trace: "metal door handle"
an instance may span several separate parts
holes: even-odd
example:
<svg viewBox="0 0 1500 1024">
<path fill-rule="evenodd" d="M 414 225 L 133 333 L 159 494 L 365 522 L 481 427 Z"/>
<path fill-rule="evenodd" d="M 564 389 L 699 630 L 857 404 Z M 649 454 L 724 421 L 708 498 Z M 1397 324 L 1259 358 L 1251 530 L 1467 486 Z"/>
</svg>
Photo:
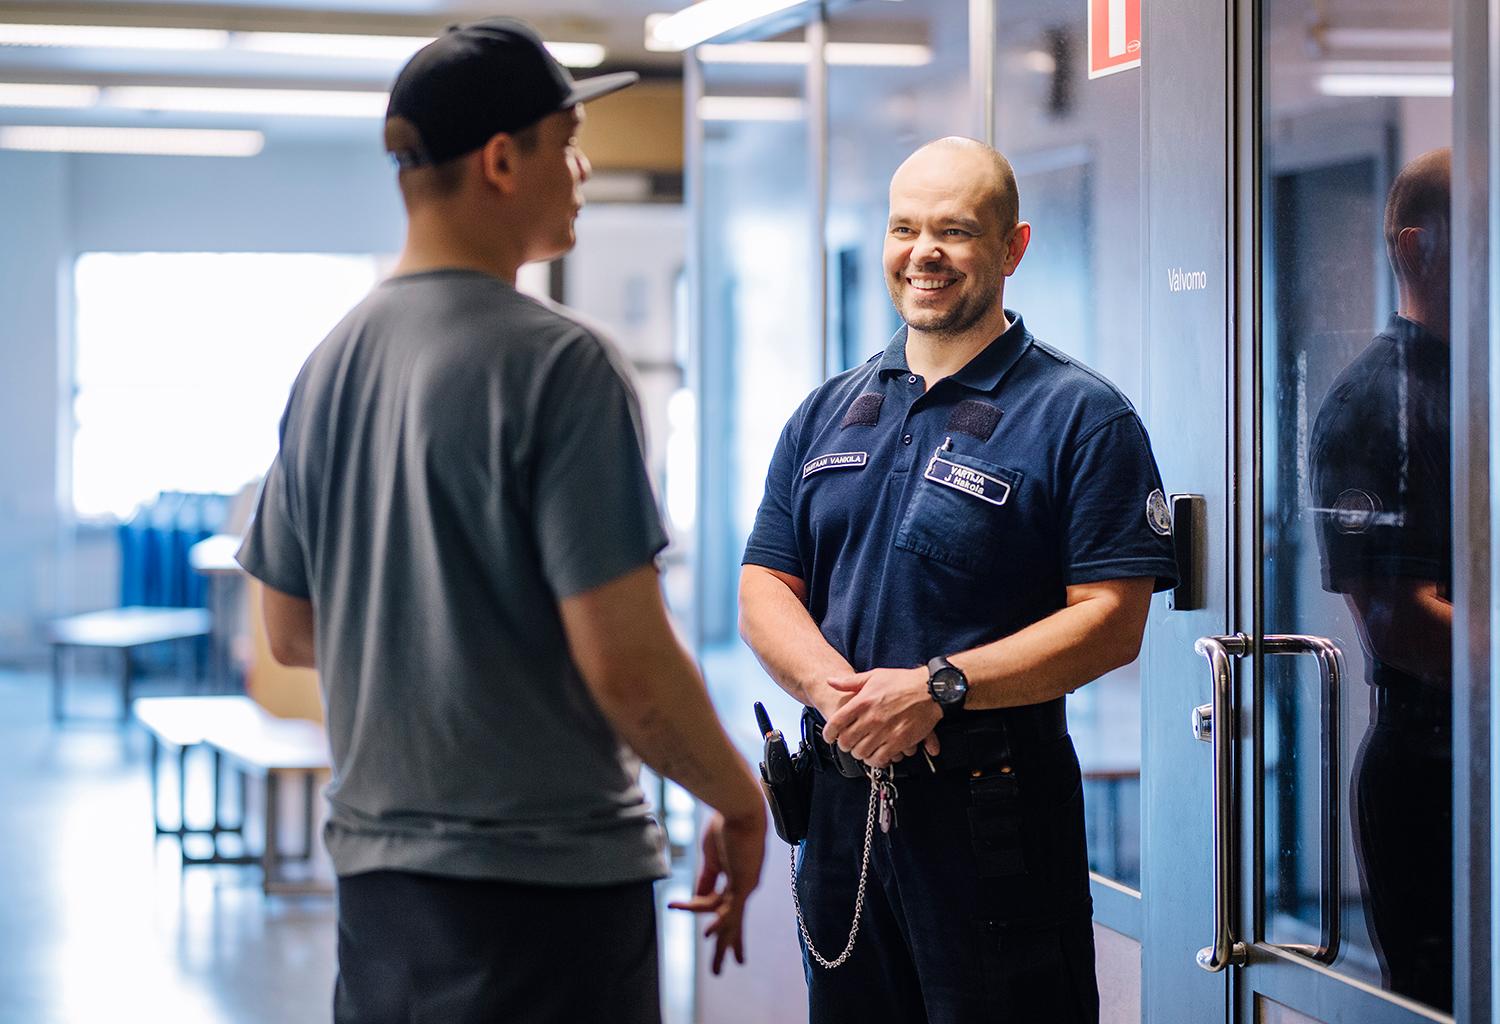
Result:
<svg viewBox="0 0 1500 1024">
<path fill-rule="evenodd" d="M 1243 634 L 1199 638 L 1194 650 L 1208 661 L 1212 677 L 1212 703 L 1193 709 L 1193 731 L 1197 738 L 1211 742 L 1213 766 L 1213 944 L 1200 950 L 1195 958 L 1202 969 L 1215 973 L 1246 962 L 1248 948 L 1244 942 L 1235 941 L 1230 928 L 1233 814 L 1232 744 L 1233 740 L 1233 683 L 1230 659 L 1252 653 L 1250 638 Z M 1341 941 L 1340 897 L 1341 875 L 1341 814 L 1339 795 L 1341 772 L 1340 703 L 1344 664 L 1342 652 L 1330 639 L 1306 635 L 1266 635 L 1261 642 L 1261 652 L 1268 655 L 1311 654 L 1318 660 L 1321 684 L 1323 744 L 1322 773 L 1323 802 L 1322 843 L 1321 941 L 1319 945 L 1287 944 L 1277 946 L 1328 964 L 1336 960 Z"/>
<path fill-rule="evenodd" d="M 1290 950 L 1326 964 L 1336 961 L 1341 941 L 1341 808 L 1339 799 L 1341 772 L 1341 691 L 1345 668 L 1342 650 L 1328 638 L 1305 635 L 1267 635 L 1262 640 L 1262 652 L 1268 655 L 1291 655 L 1310 654 L 1318 660 L 1321 686 L 1322 752 L 1322 866 L 1320 916 L 1321 941 L 1319 945 L 1301 944 L 1278 944 L 1278 948 Z"/>
<path fill-rule="evenodd" d="M 1221 972 L 1230 964 L 1243 965 L 1247 956 L 1246 944 L 1233 940 L 1230 927 L 1233 809 L 1232 791 L 1233 685 L 1230 657 L 1243 655 L 1249 648 L 1248 636 L 1236 635 L 1201 637 L 1195 644 L 1195 652 L 1207 659 L 1212 677 L 1211 704 L 1195 710 L 1195 733 L 1201 738 L 1205 730 L 1212 748 L 1213 943 L 1197 951 L 1196 963 L 1208 972 Z M 1202 728 L 1205 709 L 1208 729 Z"/>
</svg>

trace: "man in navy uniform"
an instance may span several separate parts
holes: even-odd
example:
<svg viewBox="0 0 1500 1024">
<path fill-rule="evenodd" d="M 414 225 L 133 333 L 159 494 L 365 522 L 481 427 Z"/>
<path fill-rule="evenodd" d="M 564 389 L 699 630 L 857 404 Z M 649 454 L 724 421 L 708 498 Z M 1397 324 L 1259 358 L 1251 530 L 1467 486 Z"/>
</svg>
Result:
<svg viewBox="0 0 1500 1024">
<path fill-rule="evenodd" d="M 884 257 L 888 288 L 905 324 L 882 354 L 818 387 L 791 416 L 775 452 L 741 576 L 741 632 L 774 680 L 809 709 L 818 753 L 808 837 L 799 853 L 797 883 L 813 1024 L 840 1022 L 1094 1022 L 1098 1013 L 1080 771 L 1063 714 L 1065 694 L 1137 657 L 1152 592 L 1175 584 L 1170 517 L 1144 427 L 1127 399 L 1105 379 L 1036 339 L 1002 300 L 1005 279 L 1017 270 L 1029 240 L 1009 162 L 984 143 L 949 137 L 919 149 L 893 175 Z M 851 954 L 832 968 L 847 939 L 867 855 L 861 919 Z M 837 750 L 895 776 L 855 774 Z M 864 851 L 872 800 L 880 823 Z"/>
<path fill-rule="evenodd" d="M 1354 847 L 1365 894 L 1365 910 L 1386 987 L 1445 1011 L 1452 1011 L 1452 585 L 1450 361 L 1449 357 L 1451 150 L 1444 148 L 1418 156 L 1398 173 L 1385 203 L 1384 234 L 1398 289 L 1398 306 L 1385 327 L 1337 377 L 1314 420 L 1309 457 L 1325 590 L 1344 595 L 1365 652 L 1372 717 L 1354 766 Z"/>
</svg>

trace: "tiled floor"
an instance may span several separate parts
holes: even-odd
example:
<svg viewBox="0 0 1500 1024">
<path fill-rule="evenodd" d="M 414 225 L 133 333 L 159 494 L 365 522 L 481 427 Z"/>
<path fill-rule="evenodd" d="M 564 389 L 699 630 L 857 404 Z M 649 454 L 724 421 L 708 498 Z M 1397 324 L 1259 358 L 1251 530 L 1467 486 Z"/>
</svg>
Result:
<svg viewBox="0 0 1500 1024">
<path fill-rule="evenodd" d="M 258 868 L 198 867 L 181 871 L 173 841 L 151 836 L 145 738 L 136 729 L 81 722 L 54 729 L 47 719 L 47 679 L 43 674 L 0 671 L 0 1024 L 112 1024 L 145 1020 L 192 1024 L 298 1024 L 328 1021 L 335 968 L 333 903 L 329 897 L 262 897 Z M 674 916 L 664 921 L 664 994 L 668 1024 L 685 1024 L 690 997 L 691 922 Z M 109 715 L 114 692 L 107 678 L 80 678 L 69 694 L 70 711 Z M 664 888 L 684 885 L 682 869 Z"/>
</svg>

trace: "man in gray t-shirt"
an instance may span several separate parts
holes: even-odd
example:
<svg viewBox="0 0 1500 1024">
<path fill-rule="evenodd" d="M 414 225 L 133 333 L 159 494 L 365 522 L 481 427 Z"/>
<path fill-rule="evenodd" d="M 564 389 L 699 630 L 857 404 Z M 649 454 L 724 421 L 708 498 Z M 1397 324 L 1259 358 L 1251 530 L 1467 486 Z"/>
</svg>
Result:
<svg viewBox="0 0 1500 1024">
<path fill-rule="evenodd" d="M 662 838 L 637 782 L 638 754 L 719 810 L 707 829 L 698 895 L 683 907 L 714 915 L 715 971 L 727 950 L 740 956 L 742 904 L 757 880 L 765 825 L 757 786 L 713 715 L 701 680 L 670 630 L 653 561 L 667 542 L 642 460 L 640 414 L 618 353 L 588 325 L 515 291 L 517 266 L 567 251 L 588 165 L 575 141 L 583 100 L 631 83 L 633 74 L 573 82 L 522 23 L 498 18 L 451 32 L 413 57 L 393 87 L 385 141 L 397 160 L 411 227 L 397 272 L 348 315 L 310 357 L 291 390 L 275 459 L 238 558 L 263 583 L 271 648 L 279 660 L 319 668 L 333 759 L 326 838 L 339 879 L 339 1021 L 658 1020 L 652 880 L 663 876 Z M 592 984 L 569 981 L 576 964 L 590 964 Z"/>
</svg>

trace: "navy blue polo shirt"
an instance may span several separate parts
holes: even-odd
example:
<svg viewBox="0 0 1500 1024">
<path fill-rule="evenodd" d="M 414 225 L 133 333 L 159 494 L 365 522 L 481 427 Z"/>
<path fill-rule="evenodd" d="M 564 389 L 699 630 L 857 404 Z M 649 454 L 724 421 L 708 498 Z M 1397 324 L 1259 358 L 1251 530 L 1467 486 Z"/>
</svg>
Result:
<svg viewBox="0 0 1500 1024">
<path fill-rule="evenodd" d="M 928 389 L 906 364 L 904 327 L 881 355 L 822 384 L 802 403 L 781 433 L 743 561 L 797 576 L 807 583 L 809 611 L 829 642 L 859 671 L 880 667 L 912 667 L 1007 636 L 1065 606 L 1068 585 L 1135 577 L 1155 577 L 1157 591 L 1176 585 L 1170 523 L 1147 433 L 1127 398 L 1101 376 L 1032 337 L 1017 314 L 1007 311 L 1013 325 L 962 369 Z"/>
</svg>

